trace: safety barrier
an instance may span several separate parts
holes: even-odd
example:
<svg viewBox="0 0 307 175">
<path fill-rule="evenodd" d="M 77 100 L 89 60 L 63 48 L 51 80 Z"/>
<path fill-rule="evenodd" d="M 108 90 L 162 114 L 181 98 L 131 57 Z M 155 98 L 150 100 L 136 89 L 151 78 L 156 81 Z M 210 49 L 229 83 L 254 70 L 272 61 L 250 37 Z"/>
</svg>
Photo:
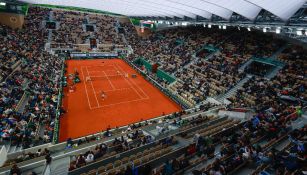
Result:
<svg viewBox="0 0 307 175">
<path fill-rule="evenodd" d="M 148 72 L 151 72 L 152 70 L 152 66 L 149 62 L 144 59 L 144 58 L 141 57 L 137 59 L 133 62 L 136 64 L 142 66 L 144 66 Z"/>
<path fill-rule="evenodd" d="M 174 83 L 172 82 L 176 81 L 176 78 L 160 69 L 157 69 L 156 75 L 157 77 L 166 81 L 169 83 Z M 137 59 L 133 62 L 136 64 L 140 66 L 144 66 L 148 72 L 151 72 L 152 70 L 152 66 L 149 62 L 144 59 L 144 58 L 141 57 Z"/>
<path fill-rule="evenodd" d="M 176 81 L 176 78 L 167 73 L 160 69 L 158 69 L 156 74 L 158 78 L 162 79 L 168 82 L 168 83 L 172 83 Z"/>
<path fill-rule="evenodd" d="M 63 79 L 65 71 L 65 57 L 63 57 L 63 62 L 61 70 L 61 75 L 60 77 L 61 79 L 59 87 L 59 91 L 57 99 L 58 103 L 57 104 L 56 112 L 55 123 L 54 127 L 53 140 L 52 139 L 53 144 L 54 144 L 58 143 L 59 139 L 59 135 L 60 121 L 60 114 L 61 114 L 60 110 L 62 102 L 63 90 Z"/>
</svg>

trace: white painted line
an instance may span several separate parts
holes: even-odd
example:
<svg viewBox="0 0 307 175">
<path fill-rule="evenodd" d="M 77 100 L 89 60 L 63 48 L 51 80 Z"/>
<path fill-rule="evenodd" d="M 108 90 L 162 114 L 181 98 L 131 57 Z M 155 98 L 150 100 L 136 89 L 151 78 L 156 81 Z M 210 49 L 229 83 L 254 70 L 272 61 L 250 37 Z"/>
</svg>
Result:
<svg viewBox="0 0 307 175">
<path fill-rule="evenodd" d="M 86 85 L 85 82 L 85 77 L 83 71 L 83 67 L 81 67 L 81 71 L 83 78 L 83 83 L 85 88 L 86 94 L 88 101 L 89 108 L 92 109 L 89 98 Z"/>
<path fill-rule="evenodd" d="M 132 89 L 129 87 L 127 88 L 123 88 L 111 90 L 103 91 L 106 92 L 110 92 L 121 91 L 128 90 Z M 97 93 L 97 94 L 101 92 L 96 91 L 95 93 Z"/>
<path fill-rule="evenodd" d="M 98 107 L 100 106 L 97 96 L 95 92 L 96 92 L 93 85 L 92 81 L 90 81 L 92 89 L 93 89 L 93 94 L 94 92 L 95 97 Z M 88 74 L 88 76 L 90 76 L 88 72 L 88 68 L 86 66 L 86 70 Z"/>
<path fill-rule="evenodd" d="M 127 81 L 125 77 L 124 79 L 133 90 L 138 94 L 141 99 L 145 99 L 147 98 L 143 98 L 133 86 L 128 80 Z M 119 69 L 117 67 L 113 65 L 116 70 L 119 71 L 121 70 L 117 70 Z M 123 72 L 124 72 L 124 71 L 123 70 Z"/>
<path fill-rule="evenodd" d="M 100 108 L 112 106 L 121 104 L 134 102 L 141 101 L 150 100 L 148 99 L 137 99 L 135 100 L 125 101 L 117 103 L 110 104 L 106 105 L 103 105 L 99 107 L 92 108 L 92 110 L 95 109 L 99 109 Z"/>
<path fill-rule="evenodd" d="M 107 74 L 103 71 L 102 71 L 106 77 L 113 90 L 116 89 L 114 85 L 112 83 Z"/>
<path fill-rule="evenodd" d="M 146 96 L 146 98 L 150 98 L 149 97 L 144 91 L 140 86 L 139 88 L 139 84 L 138 86 L 134 81 L 135 80 L 132 80 L 130 81 L 130 79 L 127 80 L 131 82 Z M 121 67 L 119 66 L 118 66 L 119 68 Z"/>
</svg>

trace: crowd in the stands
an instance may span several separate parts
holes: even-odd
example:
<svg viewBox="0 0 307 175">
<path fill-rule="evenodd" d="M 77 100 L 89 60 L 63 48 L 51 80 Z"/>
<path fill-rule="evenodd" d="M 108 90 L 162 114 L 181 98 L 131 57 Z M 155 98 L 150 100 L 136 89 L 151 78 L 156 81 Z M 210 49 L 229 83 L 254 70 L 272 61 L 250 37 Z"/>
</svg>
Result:
<svg viewBox="0 0 307 175">
<path fill-rule="evenodd" d="M 296 57 L 288 52 L 293 49 L 289 47 L 289 50 L 285 50 L 286 53 L 280 55 L 280 59 L 286 63 L 284 67 L 279 71 L 275 77 L 270 80 L 264 78 L 256 77 L 251 78 L 248 82 L 244 84 L 242 88 L 238 90 L 234 96 L 229 98 L 233 106 L 242 107 L 252 107 L 257 109 L 266 108 L 282 108 L 284 103 L 289 104 L 297 105 L 301 105 L 306 104 L 307 98 L 307 90 L 306 92 L 307 83 L 306 70 L 307 66 L 306 62 L 306 58 L 304 58 L 305 53 L 303 51 L 296 53 Z"/>
<path fill-rule="evenodd" d="M 85 13 L 70 11 L 56 10 L 52 10 L 53 16 L 53 20 L 59 23 L 59 27 L 55 30 L 52 31 L 52 43 L 53 47 L 57 46 L 64 47 L 71 47 L 76 48 L 78 44 L 90 44 L 90 39 L 96 39 L 97 44 L 113 44 L 111 45 L 119 44 L 123 44 L 122 39 L 117 33 L 116 28 L 116 23 L 115 18 L 107 15 L 97 14 Z"/>
<path fill-rule="evenodd" d="M 130 57 L 131 60 L 143 57 L 153 65 L 157 63 L 160 69 L 172 74 L 173 72 L 178 81 L 170 87 L 170 90 L 181 97 L 191 106 L 203 101 L 208 97 L 217 96 L 226 92 L 230 89 L 243 78 L 245 77 L 245 73 L 239 72 L 239 68 L 253 56 L 258 57 L 269 57 L 281 47 L 283 43 L 281 40 L 275 39 L 271 36 L 265 36 L 258 32 L 237 31 L 236 29 L 222 30 L 202 28 L 204 26 L 193 26 L 177 28 L 156 32 L 149 36 L 145 37 L 138 36 L 132 25 L 126 24 L 121 24 L 125 29 L 127 41 L 132 47 L 134 52 Z M 162 82 L 162 84 L 167 84 L 167 82 Z"/>
<path fill-rule="evenodd" d="M 256 115 L 242 125 L 235 124 L 235 131 L 216 136 L 215 134 L 224 131 L 224 127 L 205 136 L 196 133 L 194 140 L 188 147 L 183 160 L 190 159 L 194 154 L 205 159 L 215 159 L 213 163 L 198 172 L 213 175 L 228 174 L 250 161 L 262 170 L 269 171 L 260 165 L 268 165 L 275 173 L 282 172 L 294 172 L 301 168 L 301 162 L 306 156 L 306 144 L 302 140 L 306 132 L 306 127 L 299 131 L 292 128 L 292 122 L 298 118 L 307 99 L 306 87 L 307 83 L 306 72 L 307 68 L 306 51 L 302 48 L 292 47 L 283 51 L 277 58 L 286 64 L 273 79 L 262 78 L 267 72 L 252 76 L 233 96 L 227 99 L 232 103 L 228 107 L 235 107 L 252 108 Z M 122 23 L 127 41 L 132 47 L 134 53 L 127 58 L 131 61 L 143 57 L 152 64 L 158 63 L 161 69 L 177 77 L 177 81 L 168 88 L 192 106 L 203 101 L 208 97 L 216 97 L 227 92 L 246 76 L 245 72 L 238 69 L 253 56 L 262 58 L 269 57 L 283 46 L 282 42 L 273 38 L 256 32 L 240 32 L 232 29 L 228 30 L 205 29 L 200 26 L 192 26 L 160 31 L 144 38 L 138 36 L 132 25 Z M 53 137 L 61 69 L 63 63 L 61 59 L 44 51 L 44 45 L 46 41 L 47 31 L 42 28 L 42 20 L 48 19 L 50 10 L 42 10 L 37 7 L 32 7 L 26 17 L 24 28 L 14 30 L 3 25 L 0 26 L 0 39 L 2 40 L 0 54 L 1 63 L 0 72 L 0 121 L 0 132 L 1 140 L 25 149 L 38 144 L 50 142 Z M 114 136 L 112 142 L 107 144 L 101 142 L 93 149 L 72 157 L 69 170 L 74 170 L 92 162 L 143 146 L 154 142 L 154 138 L 142 131 L 142 127 L 154 124 L 163 123 L 156 127 L 158 135 L 168 134 L 171 128 L 185 129 L 197 127 L 211 120 L 201 115 L 187 119 L 182 119 L 183 113 L 177 113 L 159 121 L 147 122 L 147 121 L 129 125 L 126 130 L 121 130 L 120 137 L 115 136 L 109 129 L 101 135 L 86 137 L 77 141 L 68 138 L 66 149 L 76 148 L 81 145 L 97 141 Z M 118 44 L 122 42 L 114 26 L 118 25 L 113 17 L 75 12 L 66 12 L 54 9 L 53 16 L 56 21 L 60 21 L 59 29 L 52 32 L 54 38 L 53 42 L 68 44 L 84 44 L 92 37 L 97 37 L 100 43 Z M 175 158 L 165 163 L 162 174 L 171 174 L 187 167 L 191 163 L 184 161 L 180 161 Z M 22 154 L 16 159 L 8 161 L 8 165 L 50 154 L 48 150 L 39 152 Z M 279 152 L 273 149 L 273 145 L 289 135 L 291 143 L 289 150 Z M 91 24 L 94 28 L 94 32 L 86 32 L 86 24 Z M 174 138 L 170 137 L 165 140 L 166 145 L 170 146 Z M 220 155 L 216 155 L 216 144 L 221 144 Z M 208 110 L 212 105 L 208 104 L 199 107 L 203 110 Z M 12 169 L 18 171 L 18 167 L 14 165 Z M 164 82 L 165 87 L 169 87 L 168 83 Z M 156 78 L 159 82 L 163 81 Z"/>
<path fill-rule="evenodd" d="M 179 28 L 162 31 L 155 33 L 149 37 L 143 38 L 138 36 L 132 25 L 127 23 L 121 24 L 125 29 L 126 33 L 126 38 L 129 44 L 132 46 L 134 53 L 131 57 L 137 58 L 142 57 L 148 60 L 153 64 L 158 63 L 162 69 L 169 73 L 173 73 L 190 62 L 195 51 L 201 49 L 205 45 L 215 45 L 220 42 L 223 38 L 222 36 L 210 30 L 203 30 L 199 27 L 193 27 Z"/>
<path fill-rule="evenodd" d="M 24 29 L 12 29 L 2 25 L 1 28 L 1 36 L 3 46 L 1 52 L 1 64 L 8 65 L 12 60 L 19 61 L 18 65 L 9 69 L 3 69 L 9 73 L 6 73 L 1 81 L 0 90 L 1 88 L 0 114 L 1 118 L 0 129 L 1 141 L 11 142 L 11 145 L 21 146 L 24 148 L 28 148 L 33 145 L 50 142 L 53 134 L 54 120 L 56 114 L 57 98 L 60 76 L 60 71 L 62 63 L 61 59 L 44 51 L 44 47 L 46 36 L 46 32 L 42 27 L 42 21 L 48 14 L 48 10 L 42 10 L 39 8 L 35 7 L 29 9 L 29 13 L 25 18 Z"/>
<path fill-rule="evenodd" d="M 307 51 L 301 47 L 292 47 L 287 49 L 279 56 L 280 60 L 281 60 L 287 63 L 285 66 L 277 75 L 273 80 L 273 82 L 275 85 L 274 87 L 278 93 L 280 95 L 284 97 L 288 97 L 293 100 L 302 100 L 306 102 L 307 100 L 307 94 L 306 90 L 307 86 L 307 79 L 306 75 L 307 67 L 307 59 L 306 57 Z"/>
<path fill-rule="evenodd" d="M 108 145 L 104 143 L 101 144 L 96 146 L 93 150 L 87 151 L 86 153 L 75 156 L 72 157 L 69 170 L 71 171 L 72 170 L 81 167 L 98 159 L 104 157 L 104 158 L 108 157 L 113 156 L 118 153 L 120 153 L 131 149 L 136 148 L 141 146 L 152 142 L 153 138 L 149 135 L 144 135 L 144 133 L 139 129 L 135 129 L 135 130 L 119 137 L 115 137 L 115 139 L 109 144 Z M 107 132 L 106 134 L 109 138 L 110 137 L 112 136 L 111 132 Z M 70 141 L 69 140 L 66 144 L 71 145 Z"/>
<path fill-rule="evenodd" d="M 50 152 L 47 148 L 43 149 L 45 150 L 39 149 L 34 153 L 30 152 L 26 153 L 23 153 L 19 155 L 14 159 L 9 159 L 8 162 L 7 160 L 3 166 L 7 166 L 19 163 L 25 161 L 30 160 L 36 158 L 48 156 L 50 156 L 51 153 Z"/>
</svg>

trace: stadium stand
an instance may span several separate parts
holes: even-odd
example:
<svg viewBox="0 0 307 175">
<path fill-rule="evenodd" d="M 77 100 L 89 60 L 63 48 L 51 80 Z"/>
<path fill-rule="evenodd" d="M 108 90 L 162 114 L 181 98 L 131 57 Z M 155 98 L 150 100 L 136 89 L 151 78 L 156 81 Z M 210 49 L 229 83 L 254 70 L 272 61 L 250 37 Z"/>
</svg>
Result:
<svg viewBox="0 0 307 175">
<path fill-rule="evenodd" d="M 306 119 L 302 116 L 306 109 L 307 96 L 306 89 L 307 84 L 306 71 L 307 65 L 305 48 L 287 42 L 274 36 L 257 32 L 239 31 L 233 27 L 226 30 L 206 29 L 199 25 L 174 28 L 156 31 L 149 37 L 140 37 L 131 22 L 119 22 L 116 16 L 35 7 L 31 7 L 28 12 L 23 29 L 12 29 L 4 25 L 0 25 L 0 55 L 1 61 L 0 76 L 0 121 L 1 144 L 8 150 L 7 159 L 0 168 L 0 173 L 40 171 L 48 165 L 65 160 L 61 168 L 53 169 L 53 174 L 111 175 L 136 174 L 146 175 L 197 174 L 215 175 L 234 174 L 299 174 L 306 170 L 304 166 L 306 162 Z M 75 51 L 89 43 L 90 38 L 95 38 L 102 47 L 99 51 L 112 52 L 117 48 L 130 46 L 133 52 L 129 55 L 120 55 L 125 61 L 137 68 L 148 81 L 154 80 L 159 85 L 159 89 L 179 98 L 179 103 L 183 102 L 191 108 L 121 127 L 109 128 L 104 131 L 79 138 L 69 138 L 63 143 L 52 143 L 57 126 L 56 117 L 66 111 L 59 107 L 60 92 L 63 81 L 62 72 L 65 63 L 62 55 L 46 51 L 45 46 L 51 33 L 51 44 L 53 48 L 69 48 Z M 41 23 L 47 20 L 53 20 L 60 24 L 58 29 L 48 30 Z M 243 118 L 230 115 L 234 111 L 247 113 L 249 117 Z M 159 74 L 150 70 L 157 63 Z M 226 110 L 228 115 L 219 115 L 220 109 Z M 121 26 L 124 30 L 123 36 L 117 32 Z M 218 98 L 223 96 L 228 103 L 224 103 Z M 281 62 L 281 67 L 273 65 Z M 213 103 L 209 98 L 217 99 Z M 171 77 L 168 82 L 166 76 Z M 84 50 L 90 49 L 86 46 Z"/>
<path fill-rule="evenodd" d="M 1 27 L 4 44 L 3 50 L 3 59 L 5 63 L 10 64 L 11 60 L 15 60 L 18 65 L 9 69 L 4 69 L 5 71 L 9 70 L 6 77 L 3 78 L 1 85 L 1 140 L 8 143 L 11 147 L 10 149 L 18 147 L 25 149 L 38 144 L 50 142 L 52 138 L 55 113 L 55 108 L 57 103 L 56 98 L 58 91 L 58 86 L 60 79 L 60 69 L 63 63 L 63 60 L 44 51 L 45 33 L 41 26 L 41 22 L 49 12 L 36 8 L 31 8 L 26 18 L 25 29 L 16 31 L 4 26 Z M 12 56 L 12 59 L 6 58 Z"/>
</svg>

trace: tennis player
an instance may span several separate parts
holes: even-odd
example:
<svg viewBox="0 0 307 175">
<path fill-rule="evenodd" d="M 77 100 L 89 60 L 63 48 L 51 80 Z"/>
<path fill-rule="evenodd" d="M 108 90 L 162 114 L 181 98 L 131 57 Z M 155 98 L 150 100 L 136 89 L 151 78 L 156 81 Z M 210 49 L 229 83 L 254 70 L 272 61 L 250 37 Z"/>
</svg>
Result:
<svg viewBox="0 0 307 175">
<path fill-rule="evenodd" d="M 104 100 L 106 97 L 106 95 L 104 91 L 102 89 L 101 92 L 101 98 Z"/>
</svg>

